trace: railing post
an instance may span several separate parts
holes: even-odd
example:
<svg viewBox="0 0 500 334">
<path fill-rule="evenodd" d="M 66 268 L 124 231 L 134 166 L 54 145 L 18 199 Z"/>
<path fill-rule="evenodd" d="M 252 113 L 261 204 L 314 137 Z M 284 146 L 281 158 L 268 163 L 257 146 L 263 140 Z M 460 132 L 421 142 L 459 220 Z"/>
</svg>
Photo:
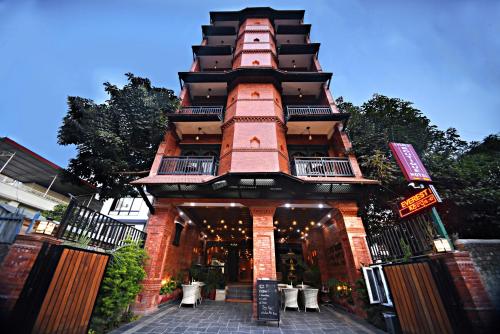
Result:
<svg viewBox="0 0 500 334">
<path fill-rule="evenodd" d="M 64 231 L 65 231 L 68 225 L 70 217 L 71 217 L 73 211 L 77 204 L 77 201 L 75 197 L 71 197 L 70 203 L 69 203 L 65 212 L 62 218 L 57 231 L 56 237 L 60 239 L 64 235 Z"/>
</svg>

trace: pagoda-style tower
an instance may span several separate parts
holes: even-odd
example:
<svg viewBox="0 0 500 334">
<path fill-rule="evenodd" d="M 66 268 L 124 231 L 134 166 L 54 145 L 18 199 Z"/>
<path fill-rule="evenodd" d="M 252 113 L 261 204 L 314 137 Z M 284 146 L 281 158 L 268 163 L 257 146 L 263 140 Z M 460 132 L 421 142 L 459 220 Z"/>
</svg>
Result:
<svg viewBox="0 0 500 334">
<path fill-rule="evenodd" d="M 149 253 L 148 276 L 136 307 L 137 312 L 147 312 L 156 309 L 161 282 L 195 263 L 202 266 L 224 262 L 226 282 L 254 282 L 260 278 L 283 279 L 282 255 L 291 249 L 305 260 L 320 267 L 323 282 L 334 276 L 352 283 L 358 278 L 360 263 L 371 263 L 363 225 L 357 214 L 357 197 L 362 188 L 377 182 L 363 178 L 345 130 L 349 114 L 338 111 L 329 89 L 332 74 L 321 70 L 318 59 L 319 43 L 311 43 L 309 36 L 311 25 L 303 23 L 304 10 L 276 10 L 269 8 L 247 8 L 240 11 L 210 12 L 210 25 L 202 26 L 203 38 L 201 44 L 192 47 L 194 60 L 189 72 L 180 72 L 182 105 L 175 113 L 169 114 L 170 126 L 159 148 L 149 176 L 134 182 L 154 196 L 153 211 L 148 223 L 146 247 Z"/>
</svg>

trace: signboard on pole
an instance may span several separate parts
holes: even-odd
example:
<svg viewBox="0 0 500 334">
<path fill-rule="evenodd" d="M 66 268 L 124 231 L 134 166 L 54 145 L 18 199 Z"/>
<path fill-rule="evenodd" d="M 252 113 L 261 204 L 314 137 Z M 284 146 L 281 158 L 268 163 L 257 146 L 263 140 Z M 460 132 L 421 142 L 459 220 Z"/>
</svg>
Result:
<svg viewBox="0 0 500 334">
<path fill-rule="evenodd" d="M 438 202 L 438 200 L 430 188 L 426 188 L 414 195 L 398 203 L 398 209 L 400 217 L 403 218 L 413 214 L 424 209 L 432 206 Z"/>
<path fill-rule="evenodd" d="M 402 171 L 405 177 L 409 181 L 425 181 L 430 182 L 431 178 L 426 170 L 416 152 L 411 144 L 395 143 L 389 143 L 389 146 L 394 155 L 396 160 Z"/>
</svg>

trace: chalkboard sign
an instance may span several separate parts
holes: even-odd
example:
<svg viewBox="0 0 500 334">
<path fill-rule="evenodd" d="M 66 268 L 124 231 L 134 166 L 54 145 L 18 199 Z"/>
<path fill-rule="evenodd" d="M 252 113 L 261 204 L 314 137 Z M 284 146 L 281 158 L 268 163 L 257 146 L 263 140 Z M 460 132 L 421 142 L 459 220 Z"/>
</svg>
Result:
<svg viewBox="0 0 500 334">
<path fill-rule="evenodd" d="M 278 290 L 278 282 L 273 280 L 257 280 L 256 288 L 257 305 L 257 321 L 278 321 L 278 326 L 279 324 L 280 316 L 279 311 L 280 313 L 280 296 Z"/>
</svg>

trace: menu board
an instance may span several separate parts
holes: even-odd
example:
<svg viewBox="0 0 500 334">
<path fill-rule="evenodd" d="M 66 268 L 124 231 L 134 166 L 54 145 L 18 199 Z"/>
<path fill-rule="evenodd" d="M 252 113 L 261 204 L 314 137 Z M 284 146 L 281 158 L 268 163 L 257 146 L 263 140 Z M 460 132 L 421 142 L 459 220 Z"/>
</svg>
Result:
<svg viewBox="0 0 500 334">
<path fill-rule="evenodd" d="M 278 282 L 274 280 L 257 280 L 256 288 L 257 292 L 256 296 L 257 298 L 257 320 L 262 321 L 278 321 L 278 325 L 280 320 L 279 315 L 280 308 L 279 305 L 280 300 L 278 289 Z"/>
</svg>

